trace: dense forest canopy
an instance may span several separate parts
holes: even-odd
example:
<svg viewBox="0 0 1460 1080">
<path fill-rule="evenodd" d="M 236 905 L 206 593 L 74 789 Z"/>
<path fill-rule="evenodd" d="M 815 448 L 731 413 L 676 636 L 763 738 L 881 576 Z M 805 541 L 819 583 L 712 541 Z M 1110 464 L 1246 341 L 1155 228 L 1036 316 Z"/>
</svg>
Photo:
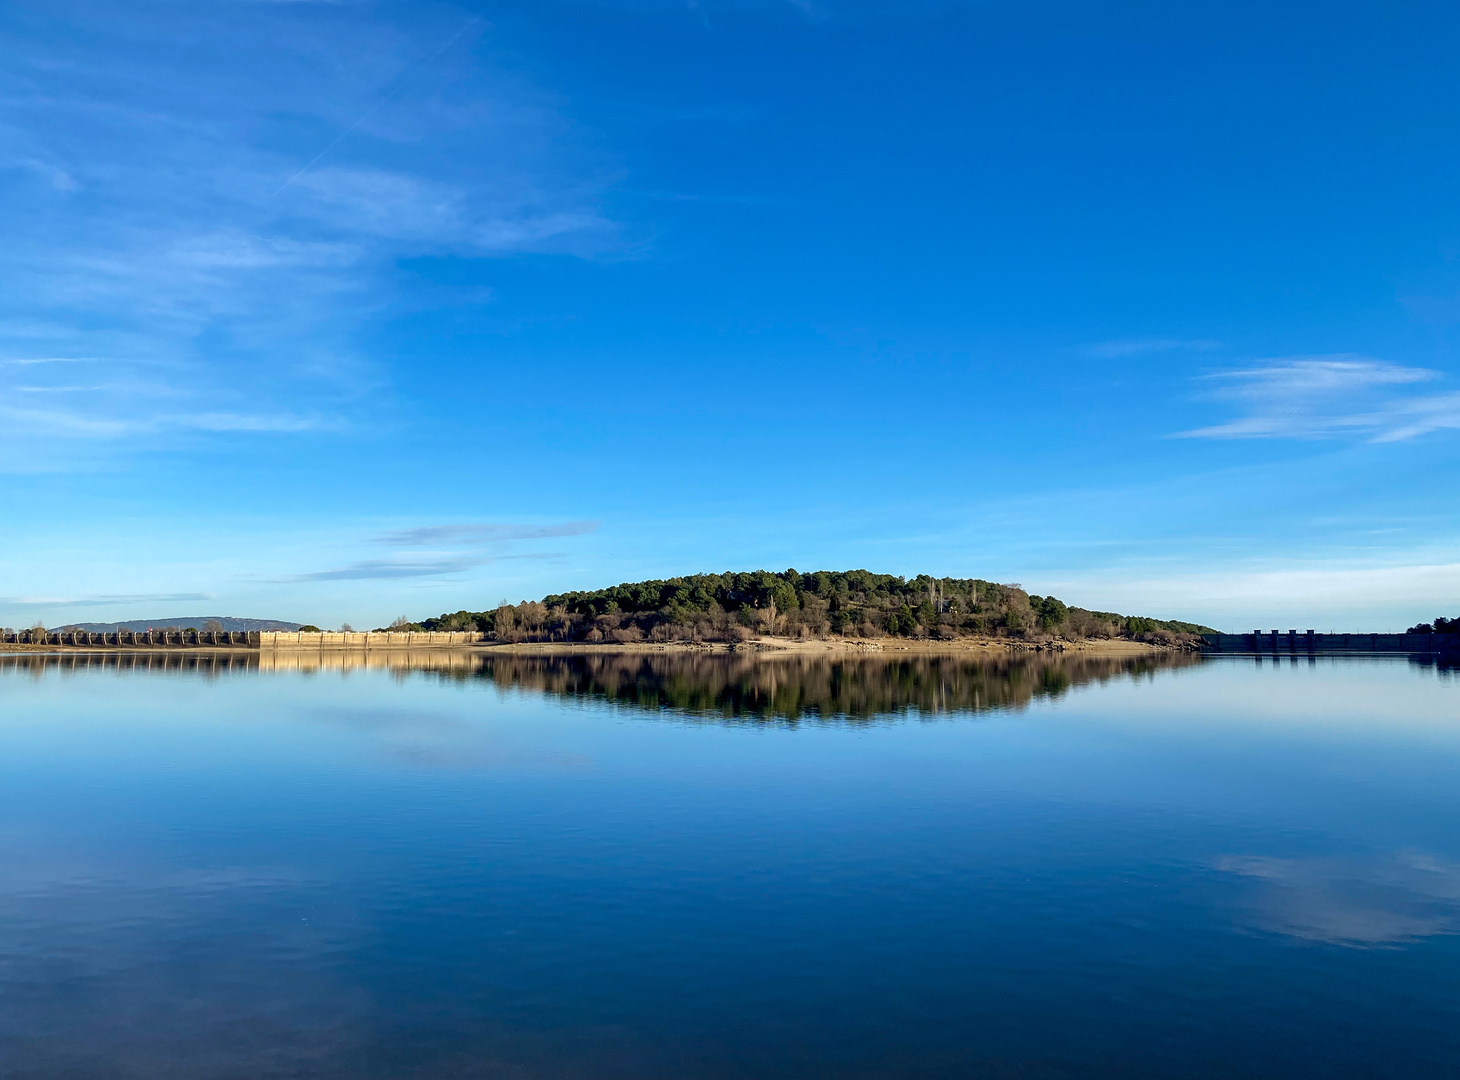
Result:
<svg viewBox="0 0 1460 1080">
<path fill-rule="evenodd" d="M 764 634 L 802 638 L 891 636 L 948 640 L 968 635 L 1034 641 L 1119 637 L 1175 644 L 1212 629 L 1193 623 L 1122 615 L 1073 607 L 1052 596 L 1030 595 L 1018 585 L 921 575 L 911 579 L 861 570 L 802 573 L 792 570 L 707 574 L 622 584 L 601 590 L 568 592 L 482 612 L 460 611 L 416 623 L 402 616 L 392 629 L 479 630 L 501 641 L 573 641 L 619 643 L 685 641 L 737 641 Z"/>
</svg>

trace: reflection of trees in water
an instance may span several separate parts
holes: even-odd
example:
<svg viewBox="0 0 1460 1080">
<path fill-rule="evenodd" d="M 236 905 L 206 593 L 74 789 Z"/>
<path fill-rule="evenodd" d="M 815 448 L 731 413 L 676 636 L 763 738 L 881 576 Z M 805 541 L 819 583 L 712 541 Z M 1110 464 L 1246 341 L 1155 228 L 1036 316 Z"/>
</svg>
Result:
<svg viewBox="0 0 1460 1080">
<path fill-rule="evenodd" d="M 1453 654 L 1421 655 L 1411 655 L 1409 661 L 1411 666 L 1434 669 L 1441 678 L 1452 678 L 1460 669 L 1460 655 Z"/>
<path fill-rule="evenodd" d="M 864 720 L 913 710 L 925 714 L 1024 707 L 1037 698 L 1059 696 L 1071 687 L 1200 663 L 1200 658 L 1186 652 L 1123 658 L 1021 656 L 991 659 L 944 656 L 864 657 L 677 655 L 484 656 L 478 675 L 497 684 L 571 698 L 589 698 L 650 710 L 668 709 L 691 716 L 725 719 L 794 721 L 821 718 Z"/>
<path fill-rule="evenodd" d="M 1017 654 L 995 658 L 924 655 L 903 657 L 740 654 L 627 654 L 531 655 L 438 649 L 407 651 L 298 651 L 260 656 L 258 652 L 209 653 L 155 651 L 0 655 L 0 672 L 27 673 L 97 671 L 171 673 L 214 677 L 231 672 L 314 675 L 365 667 L 385 669 L 401 680 L 424 674 L 459 682 L 478 680 L 569 699 L 593 700 L 653 711 L 670 710 L 686 716 L 749 721 L 790 721 L 839 718 L 860 721 L 912 711 L 927 714 L 1025 707 L 1036 698 L 1057 697 L 1073 686 L 1120 677 L 1138 677 L 1202 662 L 1194 653 L 1165 653 L 1122 658 Z"/>
</svg>

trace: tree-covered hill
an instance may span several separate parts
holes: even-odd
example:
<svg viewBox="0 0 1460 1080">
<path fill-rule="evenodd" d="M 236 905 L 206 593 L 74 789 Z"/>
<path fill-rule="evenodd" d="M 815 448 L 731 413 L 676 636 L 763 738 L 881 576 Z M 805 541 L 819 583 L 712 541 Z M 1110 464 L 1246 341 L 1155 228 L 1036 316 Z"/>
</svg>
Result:
<svg viewBox="0 0 1460 1080">
<path fill-rule="evenodd" d="M 1193 623 L 1121 615 L 1069 606 L 1055 597 L 1030 595 L 1018 585 L 920 575 L 911 579 L 861 570 L 802 573 L 792 570 L 707 574 L 623 584 L 604 589 L 563 593 L 483 612 L 460 611 L 414 623 L 402 617 L 395 627 L 434 630 L 480 629 L 500 641 L 570 641 L 601 642 L 736 641 L 763 634 L 803 638 L 892 636 L 939 639 L 976 636 L 1029 640 L 1116 638 L 1177 642 L 1212 629 Z"/>
</svg>

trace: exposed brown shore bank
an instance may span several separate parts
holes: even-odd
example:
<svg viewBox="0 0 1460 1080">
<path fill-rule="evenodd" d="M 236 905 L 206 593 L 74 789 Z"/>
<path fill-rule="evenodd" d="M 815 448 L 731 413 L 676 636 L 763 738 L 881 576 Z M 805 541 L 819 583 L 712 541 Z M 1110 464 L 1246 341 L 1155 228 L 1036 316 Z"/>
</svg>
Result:
<svg viewBox="0 0 1460 1080">
<path fill-rule="evenodd" d="M 992 638 L 963 638 L 947 640 L 887 639 L 800 639 L 762 637 L 736 643 L 704 642 L 619 643 L 597 644 L 566 642 L 484 643 L 470 646 L 475 652 L 532 655 L 623 655 L 676 653 L 693 654 L 788 654 L 838 656 L 845 655 L 904 655 L 1002 657 L 1012 654 L 1037 653 L 1108 657 L 1121 657 L 1193 651 L 1182 647 L 1118 639 L 1035 643 Z"/>
</svg>

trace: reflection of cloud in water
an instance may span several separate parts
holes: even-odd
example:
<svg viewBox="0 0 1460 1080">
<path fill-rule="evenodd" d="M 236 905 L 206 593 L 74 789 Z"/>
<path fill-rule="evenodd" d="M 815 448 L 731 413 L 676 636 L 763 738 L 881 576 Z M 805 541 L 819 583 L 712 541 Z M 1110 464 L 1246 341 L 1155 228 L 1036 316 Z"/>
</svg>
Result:
<svg viewBox="0 0 1460 1080">
<path fill-rule="evenodd" d="M 357 709 L 314 709 L 311 717 L 361 732 L 377 744 L 382 757 L 397 764 L 439 770 L 496 770 L 573 771 L 591 768 L 594 764 L 592 756 L 578 752 L 511 745 L 481 723 L 452 715 L 427 710 Z"/>
<path fill-rule="evenodd" d="M 1460 865 L 1415 852 L 1399 852 L 1390 856 L 1373 859 L 1230 857 L 1218 860 L 1217 869 L 1249 879 L 1255 888 L 1248 902 L 1258 928 L 1306 940 L 1357 946 L 1395 944 L 1460 931 Z"/>
</svg>

